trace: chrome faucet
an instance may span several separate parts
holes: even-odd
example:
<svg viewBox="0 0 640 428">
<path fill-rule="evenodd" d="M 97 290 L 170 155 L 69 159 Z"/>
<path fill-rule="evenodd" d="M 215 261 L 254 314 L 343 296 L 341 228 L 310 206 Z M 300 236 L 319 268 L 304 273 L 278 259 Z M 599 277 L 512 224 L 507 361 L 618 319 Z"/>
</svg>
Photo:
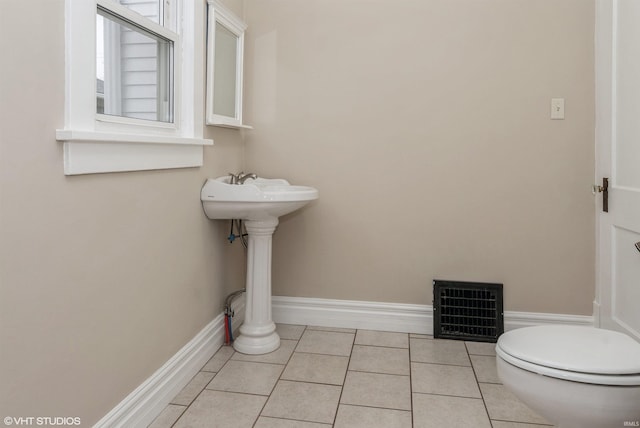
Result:
<svg viewBox="0 0 640 428">
<path fill-rule="evenodd" d="M 238 174 L 237 179 L 238 184 L 244 184 L 245 181 L 250 178 L 255 180 L 256 179 L 258 178 L 257 174 L 253 173 L 244 173 L 242 172 Z"/>
<path fill-rule="evenodd" d="M 230 184 L 244 184 L 245 181 L 250 178 L 255 180 L 259 177 L 254 173 L 247 173 L 241 172 L 237 174 L 229 173 L 230 178 L 229 181 Z"/>
</svg>

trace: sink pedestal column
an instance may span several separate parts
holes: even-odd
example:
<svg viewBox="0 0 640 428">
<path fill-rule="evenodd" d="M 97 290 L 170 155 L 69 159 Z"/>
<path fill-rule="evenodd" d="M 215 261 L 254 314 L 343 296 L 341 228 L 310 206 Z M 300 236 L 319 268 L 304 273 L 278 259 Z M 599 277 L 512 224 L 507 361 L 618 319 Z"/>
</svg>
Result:
<svg viewBox="0 0 640 428">
<path fill-rule="evenodd" d="M 246 354 L 263 354 L 271 352 L 279 348 L 280 344 L 280 339 L 277 333 L 275 324 L 272 320 L 271 301 L 271 269 L 272 235 L 278 224 L 278 218 L 268 218 L 264 220 L 248 220 L 244 222 L 249 236 L 247 260 L 246 296 L 245 318 L 244 322 L 240 328 L 240 336 L 233 341 L 233 346 L 236 351 Z"/>
</svg>

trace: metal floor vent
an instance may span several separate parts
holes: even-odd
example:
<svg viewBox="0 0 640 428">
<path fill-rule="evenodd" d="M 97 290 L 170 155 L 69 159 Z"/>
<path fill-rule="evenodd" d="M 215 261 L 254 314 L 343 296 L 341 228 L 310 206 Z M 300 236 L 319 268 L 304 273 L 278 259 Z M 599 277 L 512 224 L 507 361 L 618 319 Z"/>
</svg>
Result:
<svg viewBox="0 0 640 428">
<path fill-rule="evenodd" d="M 441 338 L 488 342 L 496 342 L 498 338 L 504 331 L 503 296 L 503 284 L 434 280 L 433 284 L 434 338 Z"/>
</svg>

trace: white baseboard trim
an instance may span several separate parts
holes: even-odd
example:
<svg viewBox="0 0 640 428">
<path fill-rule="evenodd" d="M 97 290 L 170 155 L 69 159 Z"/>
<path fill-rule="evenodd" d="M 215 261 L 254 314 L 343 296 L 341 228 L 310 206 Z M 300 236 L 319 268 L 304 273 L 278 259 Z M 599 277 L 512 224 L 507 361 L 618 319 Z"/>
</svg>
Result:
<svg viewBox="0 0 640 428">
<path fill-rule="evenodd" d="M 98 428 L 133 427 L 141 427 L 149 425 L 169 403 L 208 361 L 224 342 L 224 316 L 222 313 L 213 320 L 159 369 L 98 422 L 93 426 Z"/>
<path fill-rule="evenodd" d="M 594 320 L 593 316 L 545 313 L 522 312 L 506 311 L 505 310 L 504 315 L 505 331 L 507 331 L 523 327 L 541 325 L 559 324 L 566 325 L 589 326 L 594 327 Z"/>
<path fill-rule="evenodd" d="M 272 300 L 272 310 L 274 322 L 280 323 L 363 329 L 424 334 L 433 334 L 433 307 L 429 305 L 423 305 L 374 302 L 274 296 Z M 550 324 L 561 324 L 594 326 L 593 316 L 505 311 L 504 315 L 505 331 L 527 326 Z"/>
<path fill-rule="evenodd" d="M 224 343 L 225 335 L 224 329 L 225 325 L 224 314 L 220 314 L 149 378 L 99 421 L 93 426 L 99 428 L 142 427 L 147 426 L 159 415 L 170 402 L 188 383 L 209 360 Z M 235 313 L 232 325 L 234 336 L 238 334 L 238 329 L 244 319 L 245 307 L 245 298 L 238 298 L 233 302 L 232 307 Z"/>
<path fill-rule="evenodd" d="M 278 323 L 400 332 L 426 334 L 433 334 L 433 309 L 431 305 L 422 305 L 324 299 L 275 296 L 271 299 L 273 320 Z M 220 314 L 149 378 L 99 421 L 93 426 L 100 428 L 140 427 L 149 425 L 207 362 L 224 343 L 224 315 Z M 563 324 L 593 326 L 594 318 L 590 316 L 505 311 L 505 330 L 527 326 L 547 324 Z M 245 300 L 240 298 L 233 302 L 234 315 L 233 324 L 234 338 L 238 333 L 238 329 L 244 320 Z"/>
<path fill-rule="evenodd" d="M 433 331 L 433 319 L 431 306 L 420 305 L 325 299 L 275 296 L 272 299 L 272 314 L 275 322 L 279 323 L 322 326 L 327 327 L 349 328 L 429 334 Z"/>
</svg>

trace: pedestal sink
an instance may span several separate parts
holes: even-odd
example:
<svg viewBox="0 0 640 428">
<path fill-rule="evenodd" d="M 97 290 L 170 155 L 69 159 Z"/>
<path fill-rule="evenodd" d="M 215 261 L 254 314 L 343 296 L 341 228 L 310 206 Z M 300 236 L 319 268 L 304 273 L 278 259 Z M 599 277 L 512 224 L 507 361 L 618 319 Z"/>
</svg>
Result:
<svg viewBox="0 0 640 428">
<path fill-rule="evenodd" d="M 247 264 L 245 320 L 240 329 L 240 334 L 233 343 L 234 349 L 239 352 L 247 354 L 264 354 L 276 350 L 281 343 L 272 319 L 271 304 L 271 257 L 272 235 L 278 224 L 280 216 L 290 213 L 304 206 L 309 202 L 318 198 L 318 192 L 314 187 L 292 185 L 283 179 L 250 178 L 242 184 L 231 184 L 231 176 L 207 179 L 201 191 L 201 198 L 206 216 L 211 220 L 243 219 L 249 236 Z"/>
</svg>

